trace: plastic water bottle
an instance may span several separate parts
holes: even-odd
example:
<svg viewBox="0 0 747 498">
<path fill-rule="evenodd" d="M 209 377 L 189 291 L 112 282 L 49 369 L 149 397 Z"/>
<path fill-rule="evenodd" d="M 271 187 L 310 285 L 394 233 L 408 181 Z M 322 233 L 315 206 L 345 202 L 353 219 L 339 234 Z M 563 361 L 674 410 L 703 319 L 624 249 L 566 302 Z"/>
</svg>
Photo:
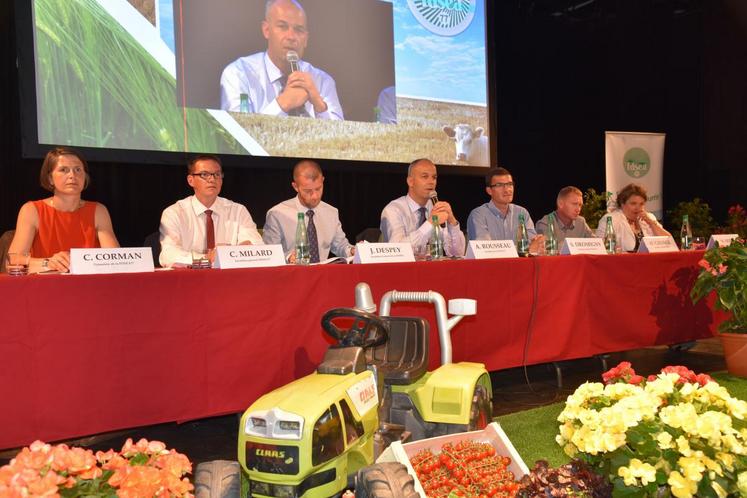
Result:
<svg viewBox="0 0 747 498">
<path fill-rule="evenodd" d="M 244 93 L 240 93 L 240 112 L 243 113 L 248 113 L 249 109 L 248 94 Z"/>
<path fill-rule="evenodd" d="M 617 240 L 612 221 L 611 216 L 607 215 L 606 218 L 606 226 L 604 238 L 604 243 L 607 254 L 615 254 L 617 247 Z"/>
<path fill-rule="evenodd" d="M 523 213 L 520 213 L 518 216 L 519 225 L 517 230 L 515 243 L 517 252 L 520 257 L 525 257 L 529 255 L 529 240 L 524 217 Z"/>
<path fill-rule="evenodd" d="M 689 215 L 685 214 L 682 219 L 682 223 L 680 235 L 681 243 L 681 250 L 692 250 L 692 233 L 689 221 Z"/>
<path fill-rule="evenodd" d="M 310 261 L 309 246 L 304 216 L 304 213 L 300 212 L 297 215 L 297 226 L 295 240 L 296 264 L 301 265 L 308 265 Z"/>
<path fill-rule="evenodd" d="M 545 237 L 545 251 L 546 255 L 550 256 L 554 256 L 558 254 L 558 242 L 556 234 L 555 216 L 552 212 L 548 218 L 548 222 Z"/>
<path fill-rule="evenodd" d="M 430 255 L 432 260 L 440 260 L 443 256 L 443 240 L 441 236 L 441 229 L 437 215 L 432 215 L 432 226 L 431 235 L 429 243 L 430 251 Z"/>
</svg>

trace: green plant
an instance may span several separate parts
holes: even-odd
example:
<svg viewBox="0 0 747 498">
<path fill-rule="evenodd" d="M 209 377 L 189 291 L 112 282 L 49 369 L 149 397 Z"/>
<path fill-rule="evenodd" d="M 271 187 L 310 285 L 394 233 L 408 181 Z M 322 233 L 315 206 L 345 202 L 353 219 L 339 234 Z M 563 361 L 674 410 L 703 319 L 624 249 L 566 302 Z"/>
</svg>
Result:
<svg viewBox="0 0 747 498">
<path fill-rule="evenodd" d="M 593 188 L 588 188 L 583 194 L 584 203 L 580 213 L 585 219 L 587 223 L 592 229 L 596 229 L 601 218 L 603 216 L 607 213 L 607 205 L 608 201 L 611 196 L 611 192 L 598 192 Z"/>
<path fill-rule="evenodd" d="M 684 215 L 688 215 L 690 225 L 693 236 L 707 237 L 714 232 L 715 226 L 715 222 L 711 215 L 711 209 L 709 205 L 698 198 L 694 198 L 692 201 L 682 202 L 678 203 L 675 208 L 667 211 L 667 217 L 672 233 L 678 233 L 682 223 L 682 219 Z"/>
<path fill-rule="evenodd" d="M 723 233 L 736 233 L 743 239 L 747 239 L 747 212 L 739 203 L 729 208 L 725 225 L 719 230 Z"/>
<path fill-rule="evenodd" d="M 719 332 L 747 333 L 747 248 L 743 239 L 735 239 L 729 246 L 723 247 L 716 246 L 706 251 L 703 257 L 699 262 L 701 269 L 690 294 L 691 298 L 694 303 L 707 296 L 712 292 L 716 293 L 715 305 L 717 309 L 731 312 L 731 317 L 719 325 Z"/>
</svg>

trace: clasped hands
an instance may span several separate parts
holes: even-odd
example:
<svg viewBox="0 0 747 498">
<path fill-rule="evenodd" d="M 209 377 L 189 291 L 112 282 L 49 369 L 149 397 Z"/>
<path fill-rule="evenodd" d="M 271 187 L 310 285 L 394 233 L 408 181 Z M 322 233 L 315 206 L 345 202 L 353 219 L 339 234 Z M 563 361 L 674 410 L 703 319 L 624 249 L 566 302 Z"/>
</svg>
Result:
<svg viewBox="0 0 747 498">
<path fill-rule="evenodd" d="M 302 71 L 294 71 L 288 77 L 286 85 L 281 94 L 277 96 L 277 101 L 282 110 L 287 113 L 291 110 L 303 106 L 308 100 L 313 105 L 315 113 L 319 114 L 327 110 L 327 105 L 316 87 L 310 74 Z"/>
</svg>

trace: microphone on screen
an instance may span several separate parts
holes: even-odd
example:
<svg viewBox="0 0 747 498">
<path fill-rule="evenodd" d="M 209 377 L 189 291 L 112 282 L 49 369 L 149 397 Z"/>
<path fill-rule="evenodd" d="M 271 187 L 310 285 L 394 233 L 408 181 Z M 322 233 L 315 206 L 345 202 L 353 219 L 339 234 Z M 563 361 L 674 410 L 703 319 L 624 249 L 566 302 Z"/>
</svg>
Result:
<svg viewBox="0 0 747 498">
<path fill-rule="evenodd" d="M 436 191 L 434 190 L 432 191 L 430 191 L 429 196 L 432 201 L 432 202 L 434 205 L 439 202 L 438 196 Z"/>
<path fill-rule="evenodd" d="M 299 63 L 299 57 L 297 52 L 292 50 L 288 50 L 286 54 L 286 61 L 290 64 L 291 72 L 299 71 L 298 61 Z"/>
</svg>

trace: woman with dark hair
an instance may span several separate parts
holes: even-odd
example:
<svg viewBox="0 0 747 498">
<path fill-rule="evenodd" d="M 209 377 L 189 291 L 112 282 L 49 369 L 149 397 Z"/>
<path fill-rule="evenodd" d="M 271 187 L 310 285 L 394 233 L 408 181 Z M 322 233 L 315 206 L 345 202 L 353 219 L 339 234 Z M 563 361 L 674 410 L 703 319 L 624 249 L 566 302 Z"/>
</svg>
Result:
<svg viewBox="0 0 747 498">
<path fill-rule="evenodd" d="M 31 253 L 29 272 L 38 272 L 52 270 L 63 272 L 69 271 L 70 259 L 69 252 L 71 248 L 120 247 L 114 233 L 110 216 L 105 206 L 99 203 L 82 200 L 81 193 L 88 185 L 90 180 L 87 162 L 77 151 L 66 147 L 57 147 L 46 154 L 40 173 L 40 184 L 43 188 L 52 192 L 52 196 L 41 200 L 27 202 L 20 208 L 15 235 L 9 249 L 11 253 Z"/>
<path fill-rule="evenodd" d="M 619 207 L 601 218 L 597 230 L 597 237 L 604 237 L 607 224 L 607 216 L 611 217 L 618 244 L 623 251 L 634 252 L 638 250 L 641 239 L 645 236 L 670 236 L 669 232 L 665 230 L 652 214 L 644 210 L 647 199 L 647 193 L 643 186 L 632 182 L 619 191 L 616 200 Z"/>
</svg>

